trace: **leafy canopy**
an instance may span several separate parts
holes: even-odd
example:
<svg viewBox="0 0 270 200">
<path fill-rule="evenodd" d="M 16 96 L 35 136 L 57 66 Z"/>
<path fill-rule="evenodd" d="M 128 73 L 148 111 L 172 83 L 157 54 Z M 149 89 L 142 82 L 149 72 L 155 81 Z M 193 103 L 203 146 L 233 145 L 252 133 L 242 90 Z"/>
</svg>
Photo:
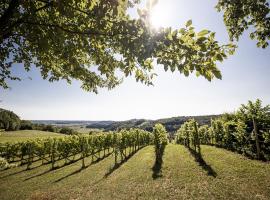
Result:
<svg viewBox="0 0 270 200">
<path fill-rule="evenodd" d="M 19 117 L 14 113 L 11 111 L 10 111 L 0 108 L 0 129 L 5 129 L 7 131 L 18 130 L 20 126 L 21 121 Z"/>
<path fill-rule="evenodd" d="M 254 39 L 258 41 L 257 44 L 258 47 L 266 48 L 269 44 L 270 36 L 270 30 L 269 1 L 265 0 L 219 0 L 219 1 L 216 7 L 219 11 L 223 11 L 224 13 L 223 18 L 224 16 L 224 22 L 226 26 L 231 40 L 238 40 L 240 36 L 243 32 L 249 28 L 254 28 L 250 34 L 251 39 Z"/>
<path fill-rule="evenodd" d="M 136 80 L 151 86 L 154 75 L 154 62 L 163 65 L 165 70 L 178 71 L 187 76 L 194 71 L 208 80 L 215 78 L 221 79 L 221 73 L 217 66 L 217 61 L 223 61 L 228 54 L 232 54 L 235 48 L 234 44 L 220 45 L 215 39 L 215 33 L 207 30 L 196 32 L 190 19 L 185 26 L 177 31 L 170 28 L 152 29 L 149 20 L 150 7 L 138 11 L 139 19 L 132 19 L 128 14 L 127 10 L 138 4 L 141 0 L 112 0 L 108 1 L 96 0 L 91 1 L 83 0 L 64 0 L 60 1 L 52 0 L 34 0 L 30 1 L 6 0 L 0 2 L 0 87 L 7 88 L 9 79 L 15 80 L 20 79 L 11 73 L 11 68 L 14 63 L 23 63 L 24 69 L 28 71 L 31 64 L 39 68 L 43 78 L 51 81 L 66 80 L 70 83 L 72 79 L 81 80 L 82 88 L 88 91 L 98 92 L 98 88 L 106 88 L 110 89 L 121 83 L 123 78 L 129 76 L 134 76 Z M 229 8 L 234 5 L 234 1 L 219 0 L 218 9 L 225 11 L 225 18 L 230 12 L 235 14 L 241 9 L 245 10 L 245 16 L 249 16 L 248 12 L 253 16 L 254 10 L 246 11 L 245 7 L 231 10 Z M 269 24 L 269 20 L 256 15 L 255 18 L 268 25 L 261 25 L 258 30 L 264 28 L 269 30 Z M 230 25 L 240 30 L 244 21 L 239 21 L 239 26 Z M 261 41 L 260 31 L 254 36 Z M 240 35 L 242 31 L 230 35 L 235 37 Z M 261 24 L 251 20 L 251 24 Z M 229 33 L 235 33 L 229 28 Z M 264 36 L 264 40 L 270 39 Z"/>
<path fill-rule="evenodd" d="M 262 103 L 263 102 L 259 99 L 258 98 L 255 102 L 249 101 L 248 102 L 245 106 L 245 104 L 242 104 L 237 113 L 240 119 L 241 118 L 244 120 L 250 120 L 254 119 L 260 122 L 261 121 L 268 119 L 266 118 L 270 119 L 270 105 L 263 106 Z"/>
</svg>

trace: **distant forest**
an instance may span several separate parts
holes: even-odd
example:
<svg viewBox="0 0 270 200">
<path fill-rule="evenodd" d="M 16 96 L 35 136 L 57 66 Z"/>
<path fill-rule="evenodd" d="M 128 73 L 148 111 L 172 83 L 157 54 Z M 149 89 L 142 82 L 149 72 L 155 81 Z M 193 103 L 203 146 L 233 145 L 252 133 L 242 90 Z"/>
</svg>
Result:
<svg viewBox="0 0 270 200">
<path fill-rule="evenodd" d="M 143 129 L 148 131 L 152 131 L 155 124 L 160 123 L 165 126 L 166 130 L 169 132 L 175 132 L 179 129 L 181 125 L 189 119 L 193 118 L 201 125 L 210 125 L 212 119 L 219 117 L 221 115 L 207 115 L 203 116 L 184 116 L 168 118 L 161 119 L 155 120 L 137 119 L 133 119 L 124 121 L 102 121 L 94 123 L 92 123 L 86 126 L 88 128 L 98 129 L 102 129 L 105 131 L 114 131 L 120 129 L 127 128 L 138 128 Z"/>
<path fill-rule="evenodd" d="M 211 125 L 211 119 L 215 119 L 221 115 L 190 116 L 184 116 L 168 118 L 160 119 L 156 120 L 138 119 L 134 119 L 123 121 L 83 121 L 71 120 L 73 121 L 65 120 L 34 120 L 30 121 L 22 120 L 14 113 L 10 111 L 0 108 L 0 129 L 9 130 L 27 129 L 30 130 L 32 129 L 39 130 L 55 132 L 57 128 L 62 127 L 65 131 L 68 127 L 75 126 L 73 125 L 94 129 L 99 129 L 105 131 L 114 131 L 124 129 L 135 128 L 139 128 L 148 131 L 152 131 L 155 124 L 159 123 L 165 126 L 167 132 L 173 133 L 177 131 L 180 127 L 183 124 L 187 121 L 192 118 L 196 120 L 200 125 Z"/>
</svg>

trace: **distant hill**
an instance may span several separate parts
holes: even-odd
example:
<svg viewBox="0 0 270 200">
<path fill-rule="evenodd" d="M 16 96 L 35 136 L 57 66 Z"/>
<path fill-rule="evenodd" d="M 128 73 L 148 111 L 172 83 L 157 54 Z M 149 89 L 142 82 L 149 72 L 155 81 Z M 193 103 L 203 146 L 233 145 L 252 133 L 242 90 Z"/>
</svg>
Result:
<svg viewBox="0 0 270 200">
<path fill-rule="evenodd" d="M 127 128 L 125 129 L 132 128 L 140 128 L 148 131 L 152 131 L 153 127 L 156 123 L 160 123 L 163 124 L 168 132 L 174 132 L 186 121 L 191 118 L 194 118 L 200 125 L 204 125 L 206 124 L 210 125 L 211 119 L 211 118 L 215 118 L 221 116 L 219 115 L 206 115 L 202 116 L 182 116 L 169 118 L 165 118 L 156 120 L 138 119 L 134 119 L 123 121 L 96 121 L 66 120 L 32 120 L 33 123 L 49 125 L 60 126 L 80 126 L 93 129 L 101 129 L 105 131 L 114 131 L 120 129 Z"/>
<path fill-rule="evenodd" d="M 134 119 L 123 121 L 105 121 L 95 122 L 90 124 L 85 127 L 89 128 L 102 129 L 106 131 L 113 131 L 118 129 L 127 128 L 140 128 L 145 130 L 152 131 L 153 127 L 156 123 L 160 123 L 163 124 L 168 132 L 174 132 L 186 121 L 191 118 L 194 118 L 200 125 L 204 125 L 206 124 L 210 125 L 211 119 L 219 116 L 221 115 L 206 115 L 204 116 L 184 116 L 168 118 L 161 119 L 155 120 L 138 119 Z"/>
<path fill-rule="evenodd" d="M 81 125 L 83 126 L 88 125 L 95 124 L 97 123 L 103 125 L 110 124 L 114 122 L 115 121 L 92 121 L 76 120 L 31 120 L 32 123 L 37 124 L 53 125 L 58 126 L 68 126 L 77 125 L 75 126 Z"/>
</svg>

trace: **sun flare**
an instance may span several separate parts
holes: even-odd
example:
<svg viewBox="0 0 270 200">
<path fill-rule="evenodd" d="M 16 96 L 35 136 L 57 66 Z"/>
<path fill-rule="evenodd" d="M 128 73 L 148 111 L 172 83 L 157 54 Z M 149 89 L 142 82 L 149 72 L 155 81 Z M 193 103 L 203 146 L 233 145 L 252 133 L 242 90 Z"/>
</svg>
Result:
<svg viewBox="0 0 270 200">
<path fill-rule="evenodd" d="M 169 26 L 170 18 L 170 13 L 172 9 L 171 8 L 169 4 L 164 0 L 159 0 L 157 4 L 152 7 L 150 11 L 150 22 L 151 24 L 154 28 L 167 27 Z"/>
</svg>

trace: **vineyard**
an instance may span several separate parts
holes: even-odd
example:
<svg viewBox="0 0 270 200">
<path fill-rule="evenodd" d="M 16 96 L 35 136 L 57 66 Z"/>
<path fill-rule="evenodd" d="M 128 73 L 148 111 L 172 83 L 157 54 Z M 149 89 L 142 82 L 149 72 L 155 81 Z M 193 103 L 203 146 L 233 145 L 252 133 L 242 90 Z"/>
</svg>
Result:
<svg viewBox="0 0 270 200">
<path fill-rule="evenodd" d="M 155 124 L 152 132 L 133 128 L 110 132 L 92 132 L 88 134 L 62 135 L 48 132 L 48 137 L 37 138 L 38 133 L 45 136 L 45 131 L 32 134 L 34 138 L 15 142 L 13 137 L 10 142 L 0 142 L 0 170 L 1 199 L 136 199 L 180 199 L 270 199 L 270 168 L 269 164 L 270 156 L 270 127 L 269 106 L 262 106 L 259 100 L 241 106 L 235 113 L 226 113 L 212 120 L 210 125 L 201 125 L 194 119 L 190 119 L 183 123 L 174 136 L 174 141 L 162 124 Z M 239 184 L 239 188 L 234 187 Z"/>
<path fill-rule="evenodd" d="M 194 158 L 187 149 L 181 145 L 167 144 L 163 156 L 162 173 L 162 177 L 153 179 L 154 170 L 152 169 L 155 162 L 155 148 L 151 145 L 142 148 L 116 170 L 107 175 L 110 171 L 115 162 L 113 154 L 103 159 L 88 166 L 91 161 L 91 156 L 84 158 L 88 168 L 81 169 L 82 162 L 75 162 L 58 169 L 52 170 L 50 164 L 43 164 L 39 161 L 32 163 L 31 170 L 26 170 L 26 166 L 20 166 L 8 170 L 0 171 L 0 183 L 1 187 L 0 194 L 2 200 L 15 199 L 106 199 L 172 199 L 235 199 L 239 200 L 252 199 L 269 199 L 270 195 L 270 168 L 269 164 L 253 160 L 246 159 L 242 156 L 223 149 L 210 146 L 201 145 L 201 153 L 204 160 L 212 169 L 216 173 L 216 177 L 208 175 L 208 172 L 200 165 L 194 161 Z"/>
<path fill-rule="evenodd" d="M 0 200 L 270 200 L 270 67 L 269 63 L 270 47 L 270 0 L 219 0 L 215 1 L 139 0 L 20 0 L 2 0 L 0 4 Z M 249 99 L 248 103 L 236 106 Z"/>
</svg>

